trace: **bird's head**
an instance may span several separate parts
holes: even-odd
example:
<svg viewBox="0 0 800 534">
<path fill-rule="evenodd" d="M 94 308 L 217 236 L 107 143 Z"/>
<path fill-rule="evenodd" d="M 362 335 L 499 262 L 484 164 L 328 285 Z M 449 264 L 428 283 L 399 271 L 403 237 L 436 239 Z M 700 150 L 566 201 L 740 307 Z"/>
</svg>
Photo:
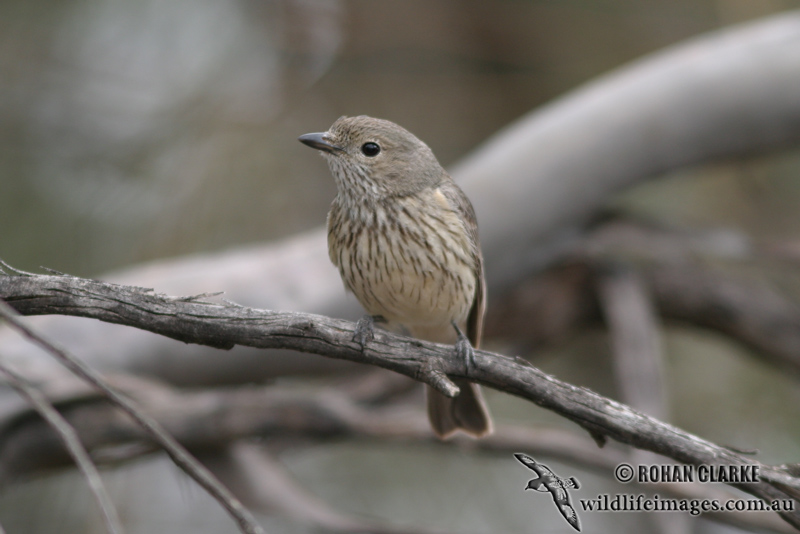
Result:
<svg viewBox="0 0 800 534">
<path fill-rule="evenodd" d="M 354 198 L 371 198 L 375 199 L 412 194 L 428 187 L 436 187 L 447 175 L 428 146 L 406 130 L 390 121 L 364 116 L 339 118 L 326 132 L 306 134 L 299 137 L 301 142 L 320 151 L 328 162 L 341 195 Z"/>
</svg>

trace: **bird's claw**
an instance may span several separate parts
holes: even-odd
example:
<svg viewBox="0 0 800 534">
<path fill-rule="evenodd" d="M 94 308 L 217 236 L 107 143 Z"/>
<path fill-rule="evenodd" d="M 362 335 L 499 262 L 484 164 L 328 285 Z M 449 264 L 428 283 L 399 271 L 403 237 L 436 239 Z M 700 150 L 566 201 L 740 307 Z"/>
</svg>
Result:
<svg viewBox="0 0 800 534">
<path fill-rule="evenodd" d="M 472 370 L 476 368 L 474 350 L 467 336 L 464 334 L 455 321 L 450 322 L 456 331 L 458 338 L 455 345 L 456 354 L 464 363 L 467 374 Z"/>
<path fill-rule="evenodd" d="M 374 324 L 377 322 L 385 322 L 385 319 L 379 315 L 370 315 L 368 314 L 361 317 L 357 323 L 352 340 L 356 342 L 361 346 L 362 350 L 365 349 L 367 344 L 374 339 Z"/>
</svg>

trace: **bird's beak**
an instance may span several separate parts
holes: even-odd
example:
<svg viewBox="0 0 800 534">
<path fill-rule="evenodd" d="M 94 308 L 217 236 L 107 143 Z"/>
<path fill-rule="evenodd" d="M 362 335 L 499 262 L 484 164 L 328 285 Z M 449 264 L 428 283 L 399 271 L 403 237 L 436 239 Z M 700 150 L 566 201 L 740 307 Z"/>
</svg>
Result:
<svg viewBox="0 0 800 534">
<path fill-rule="evenodd" d="M 344 149 L 329 142 L 326 138 L 326 133 L 310 133 L 302 135 L 298 138 L 299 141 L 310 147 L 330 153 L 340 152 L 344 150 Z"/>
</svg>

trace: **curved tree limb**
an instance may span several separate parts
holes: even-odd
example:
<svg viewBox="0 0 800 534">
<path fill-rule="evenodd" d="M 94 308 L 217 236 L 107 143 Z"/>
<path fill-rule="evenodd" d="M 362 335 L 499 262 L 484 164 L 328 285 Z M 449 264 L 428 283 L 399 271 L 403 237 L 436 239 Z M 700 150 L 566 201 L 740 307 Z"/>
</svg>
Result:
<svg viewBox="0 0 800 534">
<path fill-rule="evenodd" d="M 703 35 L 652 54 L 612 72 L 515 121 L 494 136 L 453 169 L 453 175 L 472 200 L 480 223 L 489 289 L 509 287 L 532 270 L 545 266 L 559 256 L 570 236 L 568 232 L 586 221 L 614 193 L 644 180 L 691 165 L 746 156 L 797 144 L 800 136 L 800 14 L 795 11 Z"/>
<path fill-rule="evenodd" d="M 279 348 L 297 350 L 386 368 L 418 380 L 426 379 L 425 370 L 432 367 L 447 375 L 465 378 L 528 400 L 568 418 L 587 430 L 601 443 L 607 438 L 664 455 L 688 464 L 758 465 L 761 479 L 757 484 L 736 484 L 739 489 L 767 500 L 792 498 L 800 489 L 800 479 L 781 468 L 768 466 L 690 434 L 588 390 L 564 383 L 520 360 L 481 350 L 475 351 L 474 368 L 465 368 L 450 346 L 424 342 L 384 332 L 376 332 L 375 338 L 364 350 L 353 340 L 354 326 L 351 322 L 309 314 L 265 311 L 233 305 L 221 305 L 161 295 L 146 290 L 66 276 L 35 276 L 0 276 L 0 296 L 24 315 L 49 314 L 77 315 L 136 327 L 186 342 L 225 347 L 241 344 L 259 348 Z M 800 528 L 800 510 L 779 512 L 785 521 Z"/>
</svg>

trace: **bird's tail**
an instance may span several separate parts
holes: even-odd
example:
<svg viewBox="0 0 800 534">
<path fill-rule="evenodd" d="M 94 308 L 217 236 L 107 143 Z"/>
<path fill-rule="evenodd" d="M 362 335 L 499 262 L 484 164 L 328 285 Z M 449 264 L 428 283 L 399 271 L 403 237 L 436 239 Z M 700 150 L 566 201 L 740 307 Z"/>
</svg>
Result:
<svg viewBox="0 0 800 534">
<path fill-rule="evenodd" d="M 460 394 L 454 398 L 450 398 L 427 386 L 427 403 L 429 420 L 436 435 L 443 439 L 450 438 L 458 429 L 476 438 L 486 436 L 492 432 L 492 421 L 479 386 L 464 379 L 452 378 L 460 390 Z"/>
</svg>

